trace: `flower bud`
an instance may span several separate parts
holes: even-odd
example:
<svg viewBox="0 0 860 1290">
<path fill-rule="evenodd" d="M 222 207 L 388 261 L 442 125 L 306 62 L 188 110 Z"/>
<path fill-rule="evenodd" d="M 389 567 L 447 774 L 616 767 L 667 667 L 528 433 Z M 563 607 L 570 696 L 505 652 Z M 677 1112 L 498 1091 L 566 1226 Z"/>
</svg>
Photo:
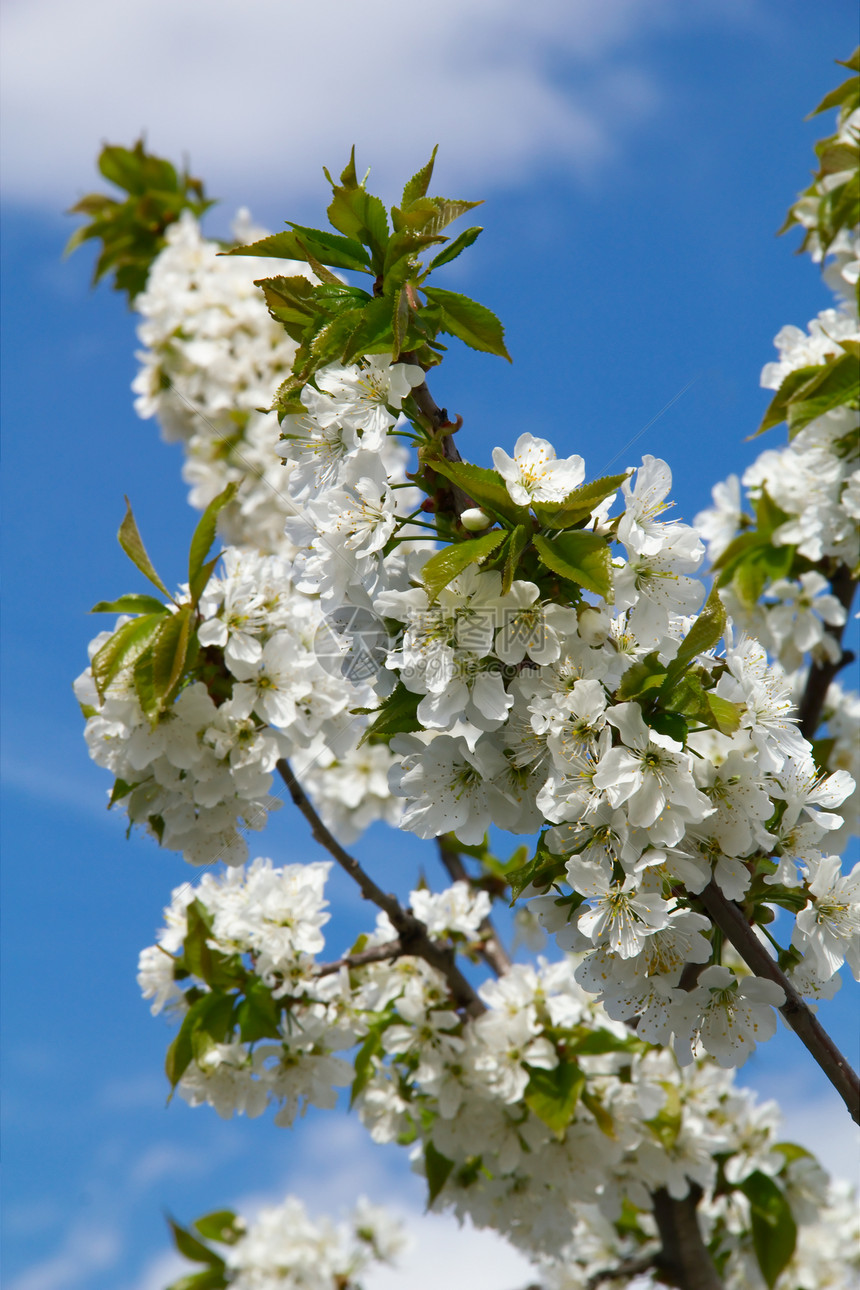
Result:
<svg viewBox="0 0 860 1290">
<path fill-rule="evenodd" d="M 459 517 L 464 528 L 471 532 L 476 532 L 489 527 L 492 521 L 481 508 L 468 508 Z"/>
</svg>

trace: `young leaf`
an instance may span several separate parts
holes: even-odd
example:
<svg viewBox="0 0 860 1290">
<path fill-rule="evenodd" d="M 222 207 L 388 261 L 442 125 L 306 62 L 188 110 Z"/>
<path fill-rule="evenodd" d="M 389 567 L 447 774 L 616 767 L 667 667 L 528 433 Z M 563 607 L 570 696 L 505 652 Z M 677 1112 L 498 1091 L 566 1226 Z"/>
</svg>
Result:
<svg viewBox="0 0 860 1290">
<path fill-rule="evenodd" d="M 438 145 L 435 145 L 429 160 L 406 184 L 403 191 L 400 207 L 404 209 L 417 199 L 426 195 L 433 172 Z"/>
<path fill-rule="evenodd" d="M 194 628 L 193 612 L 190 604 L 186 604 L 164 622 L 152 648 L 152 680 L 160 711 L 164 710 L 170 703 L 182 677 Z"/>
<path fill-rule="evenodd" d="M 215 1042 L 223 1042 L 231 1028 L 231 1022 L 234 1000 L 233 996 L 215 990 L 202 996 L 193 1003 L 184 1017 L 179 1031 L 168 1050 L 165 1061 L 165 1068 L 168 1079 L 174 1089 L 193 1059 L 195 1037 L 201 1033 L 208 1036 Z"/>
<path fill-rule="evenodd" d="M 168 1217 L 168 1221 L 177 1250 L 185 1257 L 190 1260 L 223 1267 L 223 1261 L 217 1253 L 175 1222 L 172 1218 Z"/>
<path fill-rule="evenodd" d="M 463 295 L 438 288 L 424 287 L 424 292 L 430 302 L 440 310 L 441 321 L 440 330 L 457 337 L 474 349 L 500 356 L 512 361 L 504 343 L 504 330 L 500 321 L 489 309 Z"/>
<path fill-rule="evenodd" d="M 102 698 L 111 682 L 123 668 L 132 667 L 164 623 L 163 606 L 159 612 L 142 615 L 123 625 L 110 637 L 95 655 L 91 664 L 92 674 L 97 690 Z"/>
<path fill-rule="evenodd" d="M 483 232 L 483 227 L 475 226 L 464 231 L 429 262 L 427 274 L 452 261 L 477 240 L 478 236 Z"/>
<path fill-rule="evenodd" d="M 569 528 L 589 517 L 595 508 L 618 489 L 627 477 L 627 471 L 622 474 L 600 478 L 573 490 L 563 502 L 553 504 L 541 503 L 534 506 L 535 513 L 540 523 L 548 529 L 557 530 Z"/>
<path fill-rule="evenodd" d="M 530 1068 L 530 1079 L 524 1095 L 524 1101 L 529 1108 L 551 1131 L 560 1142 L 564 1139 L 566 1130 L 573 1118 L 586 1081 L 585 1075 L 576 1063 L 561 1061 L 553 1070 Z"/>
<path fill-rule="evenodd" d="M 216 534 L 217 520 L 221 511 L 235 496 L 238 486 L 235 482 L 230 482 L 227 487 L 212 500 L 206 508 L 194 532 L 189 552 L 189 584 L 193 584 L 203 565 Z"/>
<path fill-rule="evenodd" d="M 244 247 L 234 247 L 223 254 L 306 260 L 308 251 L 326 266 L 369 273 L 369 258 L 366 250 L 361 243 L 351 238 L 342 237 L 327 231 L 314 229 L 291 223 L 290 231 L 276 234 Z"/>
<path fill-rule="evenodd" d="M 91 609 L 89 613 L 150 614 L 163 614 L 168 612 L 167 606 L 157 599 L 144 594 L 133 593 L 122 596 L 111 602 L 103 601 L 99 602 Z"/>
<path fill-rule="evenodd" d="M 165 595 L 172 599 L 164 584 L 155 570 L 146 551 L 134 518 L 130 502 L 126 496 L 127 511 L 118 533 L 118 540 L 121 547 L 140 571 Z"/>
<path fill-rule="evenodd" d="M 716 727 L 723 734 L 730 735 L 736 732 L 740 726 L 741 710 L 739 705 L 708 690 L 705 697 Z"/>
<path fill-rule="evenodd" d="M 784 1194 L 772 1178 L 757 1169 L 745 1179 L 739 1188 L 750 1201 L 753 1243 L 760 1270 L 769 1290 L 773 1288 L 780 1274 L 790 1261 L 796 1245 L 797 1229 L 793 1214 Z"/>
<path fill-rule="evenodd" d="M 422 568 L 421 577 L 431 601 L 436 599 L 440 591 L 458 575 L 472 564 L 482 561 L 497 548 L 506 536 L 505 530 L 496 529 L 480 537 L 453 544 L 434 554 Z"/>
<path fill-rule="evenodd" d="M 237 1010 L 237 1019 L 240 1029 L 240 1037 L 243 1042 L 252 1043 L 265 1038 L 280 1038 L 281 1007 L 273 998 L 271 992 L 259 977 L 251 977 L 245 989 L 245 996 Z"/>
<path fill-rule="evenodd" d="M 409 733 L 420 729 L 421 725 L 417 718 L 417 708 L 422 696 L 408 690 L 402 682 L 398 682 L 394 690 L 371 715 L 372 723 L 361 737 L 360 745 L 371 739 L 386 738 L 396 733 Z"/>
<path fill-rule="evenodd" d="M 584 531 L 575 530 L 560 533 L 552 539 L 538 535 L 534 539 L 534 544 L 545 566 L 556 574 L 589 590 L 609 601 L 612 594 L 609 548 L 606 539 L 599 535 Z"/>
<path fill-rule="evenodd" d="M 509 536 L 504 553 L 504 562 L 502 578 L 502 594 L 507 594 L 510 590 L 515 577 L 521 555 L 528 546 L 532 537 L 532 530 L 530 525 L 517 525 Z"/>
<path fill-rule="evenodd" d="M 212 1265 L 197 1273 L 187 1275 L 180 1278 L 169 1286 L 166 1290 L 225 1290 L 228 1284 L 224 1267 Z"/>
<path fill-rule="evenodd" d="M 713 648 L 722 637 L 726 624 L 726 612 L 719 595 L 718 587 L 714 586 L 709 595 L 707 601 L 690 630 L 679 646 L 677 654 L 668 666 L 662 693 L 667 697 L 694 657 Z"/>
<path fill-rule="evenodd" d="M 424 1149 L 425 1172 L 428 1186 L 428 1206 L 432 1205 L 444 1186 L 454 1166 L 452 1161 L 443 1155 L 433 1146 L 432 1142 L 426 1141 Z"/>
</svg>

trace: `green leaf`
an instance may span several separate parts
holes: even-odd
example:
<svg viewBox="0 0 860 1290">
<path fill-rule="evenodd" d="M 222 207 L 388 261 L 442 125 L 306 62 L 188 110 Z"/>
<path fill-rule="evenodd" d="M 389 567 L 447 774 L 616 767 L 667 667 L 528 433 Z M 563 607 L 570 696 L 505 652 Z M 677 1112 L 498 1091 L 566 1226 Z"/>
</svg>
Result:
<svg viewBox="0 0 860 1290">
<path fill-rule="evenodd" d="M 614 1121 L 611 1114 L 605 1107 L 597 1095 L 585 1089 L 581 1095 L 581 1101 L 593 1115 L 597 1126 L 604 1135 L 610 1138 L 615 1139 Z"/>
<path fill-rule="evenodd" d="M 178 1224 L 168 1216 L 168 1221 L 177 1250 L 185 1257 L 196 1262 L 200 1262 L 223 1267 L 225 1263 L 216 1252 L 199 1240 L 190 1232 Z"/>
<path fill-rule="evenodd" d="M 127 511 L 118 533 L 118 540 L 121 547 L 136 566 L 163 594 L 171 598 L 166 587 L 155 570 L 146 551 L 134 518 L 130 502 L 126 496 Z"/>
<path fill-rule="evenodd" d="M 433 149 L 430 159 L 406 184 L 403 191 L 401 202 L 401 207 L 405 209 L 417 199 L 425 196 L 433 173 L 438 144 Z"/>
<path fill-rule="evenodd" d="M 570 528 L 588 518 L 596 507 L 608 497 L 617 491 L 627 478 L 629 471 L 621 474 L 599 478 L 572 491 L 564 501 L 554 504 L 538 503 L 533 506 L 535 514 L 542 526 L 554 530 Z"/>
<path fill-rule="evenodd" d="M 97 690 L 102 698 L 110 683 L 120 671 L 133 665 L 150 644 L 153 638 L 163 625 L 164 619 L 163 611 L 140 616 L 125 624 L 114 632 L 92 659 L 91 668 Z"/>
<path fill-rule="evenodd" d="M 185 604 L 174 614 L 163 620 L 159 633 L 152 646 L 152 685 L 155 698 L 156 712 L 147 714 L 153 716 L 164 710 L 173 699 L 183 675 L 194 629 L 194 615 L 190 604 Z"/>
<path fill-rule="evenodd" d="M 773 1288 L 780 1274 L 790 1261 L 796 1245 L 797 1229 L 791 1209 L 783 1193 L 773 1179 L 757 1170 L 744 1180 L 739 1189 L 750 1200 L 753 1243 L 760 1270 L 769 1290 Z"/>
<path fill-rule="evenodd" d="M 504 343 L 504 330 L 500 321 L 489 309 L 463 295 L 433 287 L 424 287 L 424 292 L 430 302 L 440 310 L 441 322 L 440 331 L 456 336 L 473 349 L 503 357 L 512 362 Z"/>
<path fill-rule="evenodd" d="M 290 231 L 278 233 L 246 246 L 232 248 L 224 254 L 289 259 L 307 262 L 308 253 L 326 266 L 369 273 L 369 258 L 367 252 L 360 242 L 354 239 L 339 236 L 328 231 L 313 229 L 290 222 Z"/>
<path fill-rule="evenodd" d="M 468 229 L 461 233 L 449 245 L 429 262 L 427 273 L 434 271 L 443 265 L 452 261 L 477 240 L 478 236 L 484 231 L 479 225 Z"/>
<path fill-rule="evenodd" d="M 611 569 L 609 547 L 605 537 L 589 532 L 576 530 L 560 533 L 551 539 L 539 535 L 534 538 L 534 544 L 545 566 L 558 575 L 583 587 L 610 602 L 612 595 Z"/>
<path fill-rule="evenodd" d="M 244 1227 L 240 1225 L 236 1214 L 229 1210 L 213 1211 L 195 1220 L 193 1226 L 204 1239 L 218 1241 L 225 1244 L 233 1244 L 244 1234 Z"/>
<path fill-rule="evenodd" d="M 318 317 L 319 310 L 315 289 L 308 279 L 302 276 L 278 276 L 271 278 L 256 280 L 254 284 L 262 288 L 268 309 L 274 318 L 284 324 L 292 338 L 298 340 L 302 339 L 304 329 Z"/>
<path fill-rule="evenodd" d="M 349 239 L 357 240 L 370 248 L 372 269 L 377 273 L 381 272 L 385 250 L 390 234 L 385 208 L 379 198 L 368 193 L 362 184 L 358 184 L 355 173 L 353 149 L 352 159 L 341 175 L 341 184 L 335 184 L 326 169 L 326 175 L 333 188 L 333 199 L 327 210 L 330 223 Z"/>
<path fill-rule="evenodd" d="M 660 662 L 658 652 L 652 652 L 628 668 L 623 677 L 617 693 L 618 700 L 624 701 L 640 697 L 662 687 L 666 676 L 666 667 Z"/>
<path fill-rule="evenodd" d="M 152 614 L 163 614 L 168 612 L 167 606 L 157 599 L 147 595 L 135 593 L 130 593 L 122 596 L 113 601 L 100 601 L 91 609 L 89 613 Z"/>
<path fill-rule="evenodd" d="M 552 1071 L 527 1066 L 530 1076 L 523 1099 L 532 1112 L 549 1128 L 560 1142 L 564 1139 L 567 1127 L 574 1117 L 577 1105 L 586 1083 L 585 1075 L 576 1063 L 562 1061 Z"/>
<path fill-rule="evenodd" d="M 199 521 L 192 538 L 189 553 L 189 568 L 188 583 L 193 585 L 203 566 L 207 555 L 215 538 L 218 516 L 225 506 L 231 502 L 239 486 L 233 481 L 209 503 Z"/>
<path fill-rule="evenodd" d="M 421 577 L 431 602 L 436 599 L 441 590 L 446 586 L 459 574 L 471 565 L 482 561 L 498 547 L 506 536 L 505 530 L 497 529 L 479 537 L 453 544 L 434 554 L 422 568 Z"/>
<path fill-rule="evenodd" d="M 213 991 L 202 996 L 193 1003 L 184 1017 L 179 1031 L 168 1049 L 165 1062 L 165 1071 L 173 1089 L 195 1056 L 195 1048 L 199 1048 L 199 1036 L 205 1036 L 212 1042 L 224 1042 L 231 1028 L 234 1000 L 232 995 Z"/>
<path fill-rule="evenodd" d="M 501 476 L 498 472 L 465 462 L 455 462 L 434 458 L 427 462 L 431 469 L 454 483 L 466 493 L 482 508 L 509 521 L 515 525 L 524 523 L 528 516 L 528 509 L 513 502 Z"/>
<path fill-rule="evenodd" d="M 271 992 L 259 977 L 251 977 L 245 988 L 245 997 L 238 1007 L 237 1018 L 240 1029 L 240 1037 L 243 1042 L 252 1043 L 265 1038 L 280 1038 L 281 1005 L 273 998 Z"/>
<path fill-rule="evenodd" d="M 454 1166 L 453 1161 L 444 1156 L 434 1147 L 429 1140 L 424 1143 L 424 1155 L 425 1171 L 428 1187 L 428 1206 L 432 1205 L 442 1190 Z"/>
<path fill-rule="evenodd" d="M 732 702 L 716 694 L 710 690 L 706 695 L 706 701 L 713 716 L 716 728 L 725 735 L 731 735 L 739 729 L 742 712 L 741 705 Z"/>
<path fill-rule="evenodd" d="M 714 585 L 705 604 L 686 636 L 680 644 L 676 655 L 667 668 L 666 678 L 662 688 L 663 697 L 668 697 L 674 686 L 684 673 L 693 659 L 716 646 L 725 631 L 726 621 L 726 612 L 719 595 L 718 587 Z"/>
<path fill-rule="evenodd" d="M 530 525 L 517 525 L 509 535 L 504 552 L 504 561 L 502 581 L 502 594 L 507 594 L 510 590 L 516 574 L 521 555 L 531 542 L 532 530 Z"/>
<path fill-rule="evenodd" d="M 515 903 L 523 891 L 532 884 L 539 890 L 545 890 L 565 874 L 566 861 L 565 857 L 552 853 L 545 844 L 546 834 L 542 834 L 538 841 L 534 854 L 527 863 L 507 872 L 505 876 L 511 891 L 511 906 Z"/>
<path fill-rule="evenodd" d="M 187 1275 L 172 1283 L 166 1290 L 221 1290 L 228 1285 L 224 1268 L 213 1265 L 197 1273 Z"/>
<path fill-rule="evenodd" d="M 390 1005 L 372 1023 L 364 1040 L 355 1057 L 354 1064 L 355 1074 L 350 1093 L 350 1108 L 367 1085 L 374 1071 L 373 1059 L 383 1053 L 383 1033 L 394 1021 L 394 1007 Z"/>
<path fill-rule="evenodd" d="M 402 682 L 398 682 L 393 692 L 380 704 L 379 708 L 371 712 L 372 723 L 362 735 L 359 746 L 371 739 L 388 738 L 395 733 L 410 733 L 422 728 L 417 716 L 417 708 L 422 696 L 409 691 Z"/>
<path fill-rule="evenodd" d="M 810 422 L 825 413 L 841 406 L 855 406 L 860 398 L 860 374 L 856 357 L 849 353 L 845 353 L 827 366 L 819 380 L 802 387 L 789 402 L 787 407 L 789 431 L 791 439 Z"/>
</svg>

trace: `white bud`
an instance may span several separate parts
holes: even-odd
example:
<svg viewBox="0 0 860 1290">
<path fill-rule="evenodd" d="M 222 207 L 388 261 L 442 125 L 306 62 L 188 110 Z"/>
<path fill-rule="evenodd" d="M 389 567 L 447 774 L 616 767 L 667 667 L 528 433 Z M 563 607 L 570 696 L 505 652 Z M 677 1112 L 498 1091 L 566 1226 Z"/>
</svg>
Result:
<svg viewBox="0 0 860 1290">
<path fill-rule="evenodd" d="M 461 522 L 468 531 L 476 532 L 489 527 L 492 522 L 485 512 L 479 508 L 469 508 L 462 513 L 460 517 Z"/>
</svg>

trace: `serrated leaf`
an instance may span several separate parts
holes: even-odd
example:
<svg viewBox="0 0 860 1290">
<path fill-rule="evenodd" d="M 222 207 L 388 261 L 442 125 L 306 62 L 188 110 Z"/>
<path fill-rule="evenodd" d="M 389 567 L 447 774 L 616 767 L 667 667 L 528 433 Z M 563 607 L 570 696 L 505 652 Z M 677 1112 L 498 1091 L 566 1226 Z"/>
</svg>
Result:
<svg viewBox="0 0 860 1290">
<path fill-rule="evenodd" d="M 458 575 L 471 565 L 482 561 L 498 547 L 506 536 L 506 530 L 496 529 L 482 536 L 453 544 L 434 554 L 424 565 L 421 572 L 421 578 L 431 602 L 436 599 L 440 591 Z"/>
<path fill-rule="evenodd" d="M 381 272 L 386 248 L 390 235 L 387 214 L 383 204 L 379 198 L 369 193 L 361 185 L 355 188 L 333 185 L 334 195 L 327 212 L 331 224 L 348 238 L 357 240 L 370 248 L 372 269 L 377 273 Z"/>
<path fill-rule="evenodd" d="M 564 1139 L 567 1126 L 572 1122 L 582 1092 L 585 1087 L 586 1077 L 577 1064 L 563 1061 L 551 1070 L 527 1067 L 530 1077 L 523 1098 L 529 1108 L 551 1131 L 560 1142 Z"/>
<path fill-rule="evenodd" d="M 429 1140 L 424 1143 L 424 1155 L 425 1171 L 428 1187 L 428 1206 L 432 1205 L 442 1190 L 454 1166 L 453 1162 L 442 1154 L 433 1145 Z"/>
<path fill-rule="evenodd" d="M 238 486 L 235 482 L 232 482 L 209 503 L 195 529 L 189 551 L 189 569 L 188 576 L 189 584 L 193 584 L 203 566 L 207 555 L 215 538 L 219 513 L 235 498 Z"/>
<path fill-rule="evenodd" d="M 434 168 L 438 145 L 435 145 L 429 160 L 404 186 L 401 202 L 401 207 L 406 209 L 413 201 L 426 195 Z"/>
<path fill-rule="evenodd" d="M 510 590 L 516 574 L 520 558 L 532 539 L 532 530 L 530 525 L 517 525 L 509 535 L 504 552 L 504 561 L 502 575 L 502 595 L 507 594 Z"/>
<path fill-rule="evenodd" d="M 143 594 L 131 593 L 122 596 L 113 601 L 100 601 L 91 609 L 89 613 L 150 614 L 163 614 L 168 612 L 168 607 L 155 598 Z"/>
<path fill-rule="evenodd" d="M 166 587 L 155 570 L 149 557 L 142 540 L 128 498 L 125 497 L 127 511 L 118 532 L 118 540 L 121 547 L 139 570 L 165 595 L 172 599 Z"/>
<path fill-rule="evenodd" d="M 423 290 L 428 299 L 440 312 L 441 320 L 440 331 L 456 336 L 473 349 L 493 354 L 512 361 L 504 343 L 504 329 L 499 319 L 486 307 L 463 295 L 434 287 L 424 287 Z"/>
<path fill-rule="evenodd" d="M 628 471 L 621 474 L 599 478 L 572 491 L 564 501 L 554 504 L 538 503 L 533 506 L 534 512 L 542 526 L 554 530 L 567 529 L 590 517 L 595 508 L 608 497 L 615 493 L 628 477 Z"/>
<path fill-rule="evenodd" d="M 427 463 L 436 472 L 455 484 L 467 494 L 483 509 L 516 525 L 526 522 L 529 508 L 520 506 L 513 502 L 501 476 L 496 471 L 464 462 L 453 462 L 435 458 Z"/>
<path fill-rule="evenodd" d="M 388 737 L 397 733 L 410 733 L 422 728 L 417 716 L 417 708 L 422 696 L 409 691 L 402 682 L 398 682 L 394 690 L 371 715 L 372 723 L 363 734 L 359 742 L 359 747 L 371 738 Z"/>
<path fill-rule="evenodd" d="M 184 672 L 194 626 L 193 611 L 190 604 L 185 604 L 178 611 L 163 622 L 159 633 L 152 646 L 152 680 L 160 711 L 168 706 L 174 695 Z"/>
<path fill-rule="evenodd" d="M 535 536 L 534 544 L 545 566 L 558 575 L 583 587 L 609 601 L 612 596 L 612 584 L 609 546 L 605 538 L 597 534 L 576 530 L 560 533 L 551 539 L 540 535 Z"/>
<path fill-rule="evenodd" d="M 680 644 L 675 658 L 670 662 L 662 689 L 663 696 L 668 696 L 674 686 L 695 657 L 715 647 L 724 633 L 726 624 L 726 612 L 719 594 L 718 588 L 714 585 L 704 606 L 687 634 Z"/>
<path fill-rule="evenodd" d="M 753 1243 L 760 1270 L 769 1290 L 773 1288 L 780 1274 L 790 1261 L 796 1245 L 797 1229 L 793 1214 L 784 1194 L 772 1178 L 757 1169 L 743 1181 L 739 1188 L 750 1202 Z"/>
<path fill-rule="evenodd" d="M 111 682 L 123 668 L 131 667 L 151 643 L 152 639 L 162 626 L 164 619 L 163 613 L 159 612 L 138 617 L 120 627 L 99 650 L 93 658 L 91 665 L 93 679 L 101 698 Z"/>
<path fill-rule="evenodd" d="M 427 270 L 428 275 L 443 265 L 454 260 L 466 249 L 474 243 L 483 231 L 482 226 L 474 226 L 461 233 L 446 247 L 430 261 Z"/>
<path fill-rule="evenodd" d="M 290 231 L 276 234 L 244 247 L 231 248 L 226 254 L 291 259 L 300 261 L 307 260 L 307 251 L 320 262 L 330 267 L 369 273 L 369 258 L 366 250 L 359 241 L 352 238 L 342 237 L 329 231 L 314 229 L 290 222 Z"/>
</svg>

